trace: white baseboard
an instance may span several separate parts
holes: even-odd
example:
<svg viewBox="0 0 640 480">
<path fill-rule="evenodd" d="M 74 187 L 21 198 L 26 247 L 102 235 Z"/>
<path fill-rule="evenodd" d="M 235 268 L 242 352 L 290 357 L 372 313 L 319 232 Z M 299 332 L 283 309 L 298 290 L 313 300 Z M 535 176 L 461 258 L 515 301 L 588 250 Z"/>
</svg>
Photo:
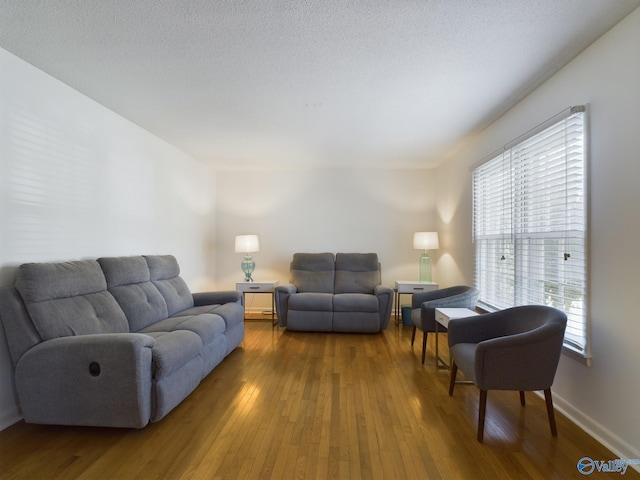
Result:
<svg viewBox="0 0 640 480">
<path fill-rule="evenodd" d="M 587 433 L 610 450 L 621 459 L 628 460 L 635 460 L 640 459 L 640 449 L 631 445 L 577 409 L 561 397 L 553 393 L 553 398 L 554 408 L 567 417 Z M 635 464 L 630 466 L 640 472 L 640 465 Z M 615 460 L 613 459 L 593 459 L 596 460 Z M 586 451 L 584 456 L 588 456 Z"/>
<path fill-rule="evenodd" d="M 7 428 L 23 419 L 23 417 L 18 407 L 17 406 L 9 410 L 0 413 L 0 431 L 1 431 Z"/>
</svg>

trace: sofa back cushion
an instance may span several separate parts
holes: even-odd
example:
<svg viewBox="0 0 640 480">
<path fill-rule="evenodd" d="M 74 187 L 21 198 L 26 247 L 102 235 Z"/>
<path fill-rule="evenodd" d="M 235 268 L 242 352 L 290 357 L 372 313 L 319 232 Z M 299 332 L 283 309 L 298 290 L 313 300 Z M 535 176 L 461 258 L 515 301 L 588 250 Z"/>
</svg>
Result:
<svg viewBox="0 0 640 480">
<path fill-rule="evenodd" d="M 311 292 L 324 293 L 334 293 L 335 265 L 335 258 L 333 253 L 295 253 L 290 266 L 290 282 L 296 286 L 299 293 Z"/>
<path fill-rule="evenodd" d="M 149 267 L 144 257 L 140 256 L 122 257 L 99 258 L 98 262 L 102 268 L 107 282 L 107 287 L 114 297 L 126 315 L 131 331 L 137 332 L 156 322 L 166 319 L 168 315 L 167 303 L 156 286 L 151 281 Z"/>
<path fill-rule="evenodd" d="M 352 293 L 358 293 L 373 294 L 375 287 L 381 283 L 380 267 L 377 254 L 373 253 L 337 253 L 335 264 L 336 269 L 335 276 L 335 294 Z"/>
<path fill-rule="evenodd" d="M 60 337 L 90 334 L 113 333 L 124 333 L 130 330 L 124 313 L 112 295 L 107 290 L 106 280 L 99 264 L 94 260 L 86 260 L 57 263 L 33 263 L 20 265 L 17 272 L 16 288 L 20 294 L 36 329 L 43 341 Z"/>
<path fill-rule="evenodd" d="M 194 307 L 194 302 L 193 297 L 184 280 L 179 276 L 180 270 L 178 263 L 174 256 L 169 255 L 144 256 L 148 265 L 150 273 L 150 279 L 160 292 L 166 302 L 168 311 L 168 316 L 172 316 L 176 313 Z"/>
</svg>

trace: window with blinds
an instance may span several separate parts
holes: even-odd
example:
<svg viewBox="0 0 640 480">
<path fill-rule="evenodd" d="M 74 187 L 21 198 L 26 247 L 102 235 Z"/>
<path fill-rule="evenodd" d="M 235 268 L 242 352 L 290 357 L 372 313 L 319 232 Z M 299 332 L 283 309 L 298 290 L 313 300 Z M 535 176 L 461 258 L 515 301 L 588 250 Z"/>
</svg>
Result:
<svg viewBox="0 0 640 480">
<path fill-rule="evenodd" d="M 587 315 L 587 257 L 586 150 L 585 107 L 572 107 L 507 145 L 501 151 L 472 167 L 473 185 L 473 232 L 475 248 L 475 282 L 480 291 L 480 305 L 489 310 L 502 309 L 518 305 L 535 304 L 549 305 L 564 311 L 569 317 L 564 347 L 588 359 L 590 355 Z"/>
</svg>

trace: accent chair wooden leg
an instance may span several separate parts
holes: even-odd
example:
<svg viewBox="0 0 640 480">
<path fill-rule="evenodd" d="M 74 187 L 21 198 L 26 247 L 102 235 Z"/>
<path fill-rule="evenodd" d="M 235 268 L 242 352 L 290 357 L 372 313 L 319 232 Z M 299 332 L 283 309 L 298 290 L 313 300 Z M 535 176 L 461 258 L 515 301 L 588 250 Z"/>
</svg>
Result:
<svg viewBox="0 0 640 480">
<path fill-rule="evenodd" d="M 451 362 L 450 377 L 449 396 L 452 396 L 453 394 L 458 367 L 454 360 Z"/>
<path fill-rule="evenodd" d="M 423 332 L 422 352 L 422 363 L 424 366 L 425 360 L 426 351 L 427 337 L 427 331 Z"/>
<path fill-rule="evenodd" d="M 544 392 L 549 420 L 551 432 L 553 436 L 557 436 L 557 429 L 554 412 L 551 392 L 550 388 L 544 390 Z"/>
<path fill-rule="evenodd" d="M 525 393 L 524 391 L 520 391 L 520 402 L 522 406 L 524 406 L 526 405 L 525 398 Z"/>
<path fill-rule="evenodd" d="M 477 440 L 481 444 L 483 441 L 483 436 L 485 416 L 486 410 L 487 390 L 480 390 L 479 409 L 478 423 Z"/>
<path fill-rule="evenodd" d="M 414 324 L 413 328 L 411 340 L 411 346 L 415 345 L 414 344 L 415 337 L 416 333 L 416 327 Z"/>
</svg>

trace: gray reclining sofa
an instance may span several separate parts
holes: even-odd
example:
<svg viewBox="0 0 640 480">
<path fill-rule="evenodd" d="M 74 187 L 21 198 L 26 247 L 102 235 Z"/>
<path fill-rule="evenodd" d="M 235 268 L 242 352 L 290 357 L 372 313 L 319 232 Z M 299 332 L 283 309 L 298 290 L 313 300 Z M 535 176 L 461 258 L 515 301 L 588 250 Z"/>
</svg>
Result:
<svg viewBox="0 0 640 480">
<path fill-rule="evenodd" d="M 15 370 L 15 381 L 20 404 L 26 423 L 141 428 L 164 417 L 196 388 L 200 381 L 218 365 L 244 338 L 244 310 L 239 292 L 212 292 L 192 294 L 179 274 L 179 266 L 174 256 L 136 256 L 107 258 L 59 263 L 39 263 L 23 264 L 18 268 L 15 286 L 0 289 L 0 312 Z"/>
<path fill-rule="evenodd" d="M 381 270 L 377 255 L 373 253 L 322 253 L 295 253 L 290 266 L 290 284 L 276 287 L 276 307 L 279 325 L 290 330 L 324 332 L 358 332 L 369 333 L 380 332 L 387 327 L 391 313 L 393 298 L 393 289 L 381 285 Z"/>
</svg>

